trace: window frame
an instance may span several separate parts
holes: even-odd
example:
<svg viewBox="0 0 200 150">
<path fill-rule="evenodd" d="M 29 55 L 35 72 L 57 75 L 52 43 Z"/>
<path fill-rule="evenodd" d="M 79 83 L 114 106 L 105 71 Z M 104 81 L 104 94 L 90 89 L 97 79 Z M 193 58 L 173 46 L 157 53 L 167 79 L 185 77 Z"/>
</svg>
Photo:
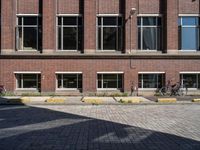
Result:
<svg viewBox="0 0 200 150">
<path fill-rule="evenodd" d="M 14 72 L 15 76 L 16 83 L 15 81 L 16 84 L 16 88 L 14 89 L 18 90 L 33 91 L 40 91 L 41 87 L 40 87 L 39 86 L 39 80 L 40 82 L 40 86 L 41 86 L 41 72 Z M 36 88 L 23 88 L 24 86 L 23 80 L 24 82 L 23 76 L 25 75 L 36 75 L 36 80 L 35 78 L 36 82 Z M 18 80 L 18 76 L 22 77 L 20 82 L 21 82 L 21 86 L 23 87 L 19 88 Z M 40 79 L 39 77 L 40 75 Z"/>
<path fill-rule="evenodd" d="M 178 39 L 179 47 L 179 51 L 184 52 L 195 52 L 200 50 L 200 22 L 200 16 L 192 15 L 187 16 L 179 15 L 178 20 L 178 33 L 179 41 Z M 183 49 L 182 46 L 182 29 L 185 28 L 194 28 L 199 30 L 198 35 L 198 37 L 197 37 L 199 40 L 195 40 L 197 41 L 197 45 L 195 46 L 199 47 L 199 48 L 195 49 Z M 184 16 L 186 19 L 186 17 L 193 18 L 198 18 L 199 20 L 199 24 L 197 25 L 183 25 L 183 20 Z M 180 22 L 179 20 L 180 18 Z"/>
<path fill-rule="evenodd" d="M 163 45 L 163 17 L 160 15 L 138 15 L 137 18 L 137 23 L 140 19 L 140 25 L 137 24 L 137 42 L 138 40 L 137 44 L 138 50 L 143 51 L 151 52 L 162 51 Z M 143 28 L 156 28 L 156 49 L 143 49 Z M 143 19 L 145 18 L 149 18 L 147 17 L 152 18 L 156 18 L 156 25 L 143 25 Z M 160 43 L 158 46 L 158 29 L 160 29 Z M 158 25 L 158 19 L 160 19 L 161 23 L 161 25 Z M 140 31 L 140 39 L 139 38 L 139 29 Z M 160 48 L 157 47 L 160 45 Z M 139 44 L 139 39 L 140 41 L 140 42 Z"/>
<path fill-rule="evenodd" d="M 83 89 L 83 73 L 81 72 L 57 72 L 55 73 L 56 75 L 56 91 L 81 91 Z M 63 82 L 64 78 L 62 77 L 65 75 L 76 75 L 77 82 L 75 83 L 77 84 L 76 87 L 78 88 L 64 88 L 63 85 L 64 85 Z M 61 84 L 62 88 L 59 88 L 58 85 L 58 75 L 61 75 Z M 79 86 L 79 75 L 81 75 L 81 78 L 82 86 L 80 89 Z"/>
<path fill-rule="evenodd" d="M 58 16 L 57 14 L 56 21 L 56 51 L 67 52 L 77 52 L 82 50 L 82 45 L 83 41 L 82 41 L 83 36 L 81 36 L 81 38 L 80 40 L 79 38 L 79 28 L 83 28 L 83 18 L 81 14 L 59 14 Z M 67 27 L 71 28 L 73 27 L 77 29 L 76 34 L 76 49 L 63 49 L 63 45 L 64 41 L 63 36 L 63 28 L 69 28 Z M 76 25 L 63 25 L 63 18 L 66 17 L 76 17 Z M 61 49 L 59 49 L 59 28 L 61 28 Z M 80 16 L 82 18 L 82 22 L 80 26 L 79 24 L 79 20 Z M 80 41 L 81 39 L 81 47 L 79 50 L 79 39 Z M 59 18 L 61 18 L 61 25 L 57 24 L 59 23 Z M 81 29 L 82 34 L 83 34 L 83 29 Z"/>
<path fill-rule="evenodd" d="M 99 91 L 104 91 L 108 90 L 111 91 L 115 91 L 119 90 L 119 91 L 123 90 L 124 86 L 124 72 L 97 72 L 96 87 L 98 92 Z M 103 85 L 104 81 L 103 83 L 104 79 L 103 81 L 103 75 L 109 75 L 107 74 L 112 75 L 117 75 L 117 88 L 104 88 Z M 98 75 L 101 75 L 102 76 L 101 81 L 101 87 L 103 88 L 98 88 Z M 119 82 L 118 84 L 119 80 L 119 75 L 122 75 L 122 86 L 123 87 L 119 88 Z"/>
<path fill-rule="evenodd" d="M 16 50 L 19 51 L 40 51 L 39 46 L 39 31 L 41 27 L 42 29 L 42 23 L 40 26 L 39 23 L 40 21 L 39 20 L 41 16 L 40 14 L 17 14 L 16 21 L 16 26 L 15 28 L 16 32 L 16 36 L 15 34 L 16 38 L 15 37 L 16 41 Z M 36 47 L 38 48 L 34 49 L 25 49 L 24 44 L 24 27 L 27 28 L 27 27 L 30 28 L 37 28 L 36 43 Z M 24 25 L 24 17 L 37 17 L 37 25 Z M 22 28 L 22 49 L 19 48 L 19 28 Z M 19 18 L 22 18 L 22 23 L 20 26 L 19 23 Z"/>
<path fill-rule="evenodd" d="M 195 75 L 196 77 L 196 82 L 197 88 L 187 88 L 190 90 L 199 90 L 200 88 L 200 83 L 197 81 L 200 80 L 200 72 L 181 72 L 179 73 L 180 77 L 179 75 L 180 79 L 181 87 L 184 88 L 184 86 L 183 81 L 184 83 L 183 79 L 184 80 L 183 76 L 186 75 Z"/>
<path fill-rule="evenodd" d="M 101 15 L 97 15 L 96 20 L 96 50 L 100 52 L 109 52 L 122 51 L 123 47 L 123 18 L 121 14 L 99 14 Z M 104 33 L 103 35 L 104 30 L 102 29 L 106 28 L 110 27 L 108 28 L 113 28 L 117 29 L 116 38 L 116 49 L 104 49 L 103 37 Z M 116 18 L 116 25 L 104 25 L 103 18 L 110 18 L 108 17 L 112 18 Z M 101 30 L 101 47 L 99 50 L 99 27 Z M 101 25 L 98 24 L 98 21 L 100 17 L 101 19 Z M 121 20 L 122 24 L 120 26 L 119 23 L 119 18 L 121 18 Z M 121 38 L 120 42 L 122 43 L 120 43 L 119 43 L 119 38 Z M 121 32 L 121 37 L 119 37 L 120 33 L 119 32 Z M 119 27 L 122 30 L 120 31 L 119 31 Z M 121 44 L 121 47 L 120 49 L 120 45 Z"/>
<path fill-rule="evenodd" d="M 159 88 L 160 87 L 154 88 L 144 88 L 144 82 L 143 75 L 157 75 L 156 79 L 157 83 L 156 83 L 158 86 L 158 78 L 159 80 L 158 75 L 162 75 L 162 78 L 164 85 L 161 86 L 165 86 L 166 78 L 166 73 L 164 72 L 138 72 L 138 90 L 148 90 L 146 91 L 151 90 L 155 90 Z M 141 82 L 141 87 L 139 86 L 140 80 L 139 75 L 142 75 Z"/>
</svg>

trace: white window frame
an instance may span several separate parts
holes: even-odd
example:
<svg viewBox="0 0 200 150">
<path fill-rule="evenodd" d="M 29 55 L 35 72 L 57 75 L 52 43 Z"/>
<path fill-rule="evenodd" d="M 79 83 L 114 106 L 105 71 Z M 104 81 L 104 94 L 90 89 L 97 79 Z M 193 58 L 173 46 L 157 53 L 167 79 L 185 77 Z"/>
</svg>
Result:
<svg viewBox="0 0 200 150">
<path fill-rule="evenodd" d="M 163 43 L 162 28 L 162 24 L 163 22 L 162 15 L 158 14 L 151 14 L 153 15 L 147 14 L 139 14 L 138 16 L 137 14 L 137 19 L 140 19 L 141 25 L 137 25 L 138 32 L 140 27 L 140 50 L 139 48 L 139 44 L 138 46 L 138 50 L 142 52 L 156 52 L 160 50 L 162 50 L 158 48 L 158 29 L 160 28 L 161 33 L 161 37 L 159 38 L 161 38 L 160 42 L 161 48 Z M 156 49 L 143 49 L 143 28 L 156 28 Z M 156 19 L 156 25 L 151 26 L 145 25 L 147 26 L 143 25 L 143 18 L 145 17 L 155 17 Z M 161 25 L 158 25 L 158 18 L 162 19 L 161 20 Z M 139 42 L 139 39 L 138 40 Z"/>
<path fill-rule="evenodd" d="M 56 51 L 59 52 L 76 52 L 82 50 L 77 48 L 80 46 L 78 45 L 79 37 L 79 27 L 82 27 L 83 29 L 83 17 L 82 19 L 82 26 L 79 26 L 78 21 L 79 21 L 79 17 L 82 17 L 82 15 L 80 14 L 58 14 L 56 18 Z M 68 27 L 75 27 L 77 28 L 76 39 L 76 49 L 63 49 L 63 42 L 64 44 L 63 40 L 64 42 L 63 37 L 63 28 L 67 28 Z M 78 25 L 63 25 L 63 18 L 65 17 L 76 17 L 76 24 Z M 59 38 L 58 34 L 59 30 L 58 31 L 59 27 L 61 27 L 61 49 L 59 49 Z M 58 19 L 61 18 L 61 25 L 58 25 Z"/>
<path fill-rule="evenodd" d="M 39 79 L 39 74 L 41 77 L 41 72 L 14 72 L 15 78 L 16 80 L 15 84 L 16 82 L 16 90 L 29 91 L 38 91 L 39 89 L 38 83 Z M 32 74 L 36 75 L 37 88 L 23 88 L 23 75 L 25 74 Z M 19 82 L 21 82 L 22 88 L 19 88 L 18 82 L 18 78 L 15 76 L 19 76 L 17 75 L 22 75 L 22 80 Z"/>
<path fill-rule="evenodd" d="M 41 15 L 39 14 L 17 14 L 16 17 L 17 15 L 16 20 L 16 36 L 15 34 L 16 38 L 16 47 L 17 51 L 39 51 L 39 27 L 40 29 L 39 22 L 39 17 L 41 17 Z M 37 38 L 36 42 L 37 46 L 37 49 L 24 49 L 24 27 L 37 28 L 37 33 L 36 37 L 37 35 L 36 39 Z M 37 17 L 37 25 L 24 25 L 24 17 Z M 19 42 L 18 44 L 19 40 L 19 27 L 23 28 L 22 29 L 22 45 L 23 45 L 22 49 L 19 49 Z M 19 17 L 23 18 L 22 19 L 22 25 L 19 25 Z"/>
<path fill-rule="evenodd" d="M 200 77 L 200 72 L 179 72 L 180 76 L 181 87 L 184 89 L 183 84 L 183 75 L 189 74 L 192 75 L 196 75 L 196 80 L 197 88 L 187 88 L 190 90 L 198 90 L 199 88 L 197 87 L 200 87 L 199 82 L 198 84 L 199 75 Z"/>
<path fill-rule="evenodd" d="M 158 88 L 144 88 L 143 84 L 144 85 L 143 79 L 143 75 L 146 74 L 154 74 L 158 75 L 163 74 L 165 77 L 166 73 L 164 72 L 138 72 L 138 78 L 140 74 L 141 76 L 142 74 L 141 84 L 141 88 L 138 88 L 138 90 L 141 90 L 146 91 L 144 90 L 149 91 L 155 90 Z M 157 84 L 158 82 L 158 77 L 157 79 Z M 138 80 L 139 82 L 139 77 Z M 163 86 L 164 86 L 164 85 L 163 84 Z"/>
<path fill-rule="evenodd" d="M 108 91 L 106 90 L 110 91 L 114 91 L 121 90 L 123 89 L 124 79 L 124 72 L 97 72 L 97 78 L 96 83 L 97 91 Z M 113 74 L 117 75 L 117 87 L 118 87 L 118 76 L 121 75 L 122 75 L 122 88 L 107 88 L 103 88 L 103 83 L 104 79 L 103 81 L 103 75 L 106 74 Z M 102 88 L 98 88 L 98 75 L 102 75 L 101 86 Z"/>
<path fill-rule="evenodd" d="M 180 30 L 179 28 L 180 31 L 181 29 L 180 33 L 182 30 L 182 28 L 196 28 L 194 29 L 199 28 L 200 31 L 200 25 L 183 25 L 183 20 L 182 22 L 184 16 L 185 17 L 199 17 L 200 20 L 200 16 L 193 14 L 189 15 L 189 14 L 182 15 L 184 14 L 179 14 L 179 18 L 177 19 L 181 19 L 181 25 L 179 25 Z M 179 42 L 180 44 L 181 42 L 181 45 L 179 45 L 179 51 L 182 52 L 195 52 L 199 51 L 199 49 L 193 50 L 194 49 L 189 50 L 191 49 L 182 49 L 182 41 L 182 37 L 178 36 L 180 37 Z M 198 46 L 200 46 L 200 41 L 199 42 L 198 40 Z M 199 40 L 200 40 L 200 34 L 199 35 L 198 39 L 199 37 Z"/>
<path fill-rule="evenodd" d="M 122 51 L 122 49 L 119 49 L 119 32 L 118 28 L 121 27 L 121 48 L 123 44 L 122 40 L 123 42 L 122 36 L 123 38 L 123 18 L 121 14 L 98 14 L 96 20 L 96 44 L 97 42 L 96 46 L 96 50 L 99 52 L 109 52 Z M 117 32 L 116 35 L 117 33 L 116 45 L 117 49 L 107 50 L 103 48 L 103 28 L 106 27 L 117 28 Z M 116 21 L 117 25 L 103 25 L 103 18 L 106 17 L 113 17 L 117 18 Z M 101 29 L 101 49 L 99 49 L 99 37 L 98 39 L 99 35 L 98 37 L 99 31 L 98 33 L 99 26 Z M 119 22 L 118 20 L 120 16 L 122 20 L 122 24 L 120 27 Z M 101 25 L 98 24 L 98 18 L 101 18 Z"/>
<path fill-rule="evenodd" d="M 56 76 L 56 91 L 75 91 L 82 90 L 82 87 L 81 89 L 79 88 L 78 87 L 79 87 L 78 80 L 78 76 L 81 75 L 82 75 L 82 79 L 81 79 L 83 83 L 83 73 L 81 72 L 55 72 Z M 76 75 L 77 78 L 77 88 L 64 88 L 63 87 L 63 75 L 67 75 L 65 74 L 72 75 Z M 62 87 L 62 88 L 58 88 L 58 75 L 61 75 L 62 77 L 61 83 Z"/>
</svg>

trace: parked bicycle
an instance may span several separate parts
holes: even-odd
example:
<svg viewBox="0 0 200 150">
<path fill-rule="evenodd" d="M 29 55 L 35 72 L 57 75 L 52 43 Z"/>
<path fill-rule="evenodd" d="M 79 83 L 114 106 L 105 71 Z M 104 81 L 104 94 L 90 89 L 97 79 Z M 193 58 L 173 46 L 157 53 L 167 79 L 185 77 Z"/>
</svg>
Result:
<svg viewBox="0 0 200 150">
<path fill-rule="evenodd" d="M 168 81 L 166 86 L 165 86 L 160 89 L 159 90 L 159 94 L 163 96 L 182 96 L 187 95 L 187 91 L 188 91 L 186 87 L 179 82 L 178 82 L 175 84 L 171 85 L 171 81 Z"/>
<path fill-rule="evenodd" d="M 0 85 L 0 95 L 2 95 L 6 93 L 6 90 L 4 86 L 2 85 Z"/>
</svg>

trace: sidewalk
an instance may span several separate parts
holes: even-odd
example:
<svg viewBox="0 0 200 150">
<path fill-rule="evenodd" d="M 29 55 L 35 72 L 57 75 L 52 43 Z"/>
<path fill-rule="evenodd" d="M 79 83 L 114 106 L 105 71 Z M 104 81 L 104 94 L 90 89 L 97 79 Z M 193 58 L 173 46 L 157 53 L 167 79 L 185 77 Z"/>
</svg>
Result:
<svg viewBox="0 0 200 150">
<path fill-rule="evenodd" d="M 14 105 L 18 104 L 24 105 L 22 104 L 28 105 L 26 104 L 35 105 L 165 105 L 174 104 L 172 105 L 183 104 L 200 104 L 200 103 L 195 102 L 197 103 L 192 102 L 192 99 L 196 98 L 200 98 L 196 96 L 179 97 L 176 97 L 177 101 L 176 103 L 170 103 L 172 102 L 167 103 L 163 103 L 157 102 L 157 99 L 162 97 L 157 97 L 153 96 L 149 97 L 86 97 L 76 96 L 72 97 L 66 96 L 47 96 L 41 97 L 43 96 L 34 97 L 14 96 L 6 96 L 4 97 L 0 97 L 0 105 Z"/>
</svg>

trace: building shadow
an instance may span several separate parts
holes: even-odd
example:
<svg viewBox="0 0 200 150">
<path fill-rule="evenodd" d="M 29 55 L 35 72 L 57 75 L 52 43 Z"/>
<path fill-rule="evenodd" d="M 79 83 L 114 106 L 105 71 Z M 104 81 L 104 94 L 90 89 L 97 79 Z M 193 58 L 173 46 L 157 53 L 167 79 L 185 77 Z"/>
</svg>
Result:
<svg viewBox="0 0 200 150">
<path fill-rule="evenodd" d="M 73 114 L 55 111 L 49 109 L 39 108 L 31 106 L 21 105 L 2 105 L 0 108 L 0 150 L 50 150 L 48 149 L 57 150 L 72 150 L 76 149 L 83 150 L 122 150 L 185 150 L 200 150 L 200 141 L 193 140 L 188 138 L 180 137 L 175 135 L 169 134 L 127 125 L 114 122 L 97 119 Z"/>
</svg>

